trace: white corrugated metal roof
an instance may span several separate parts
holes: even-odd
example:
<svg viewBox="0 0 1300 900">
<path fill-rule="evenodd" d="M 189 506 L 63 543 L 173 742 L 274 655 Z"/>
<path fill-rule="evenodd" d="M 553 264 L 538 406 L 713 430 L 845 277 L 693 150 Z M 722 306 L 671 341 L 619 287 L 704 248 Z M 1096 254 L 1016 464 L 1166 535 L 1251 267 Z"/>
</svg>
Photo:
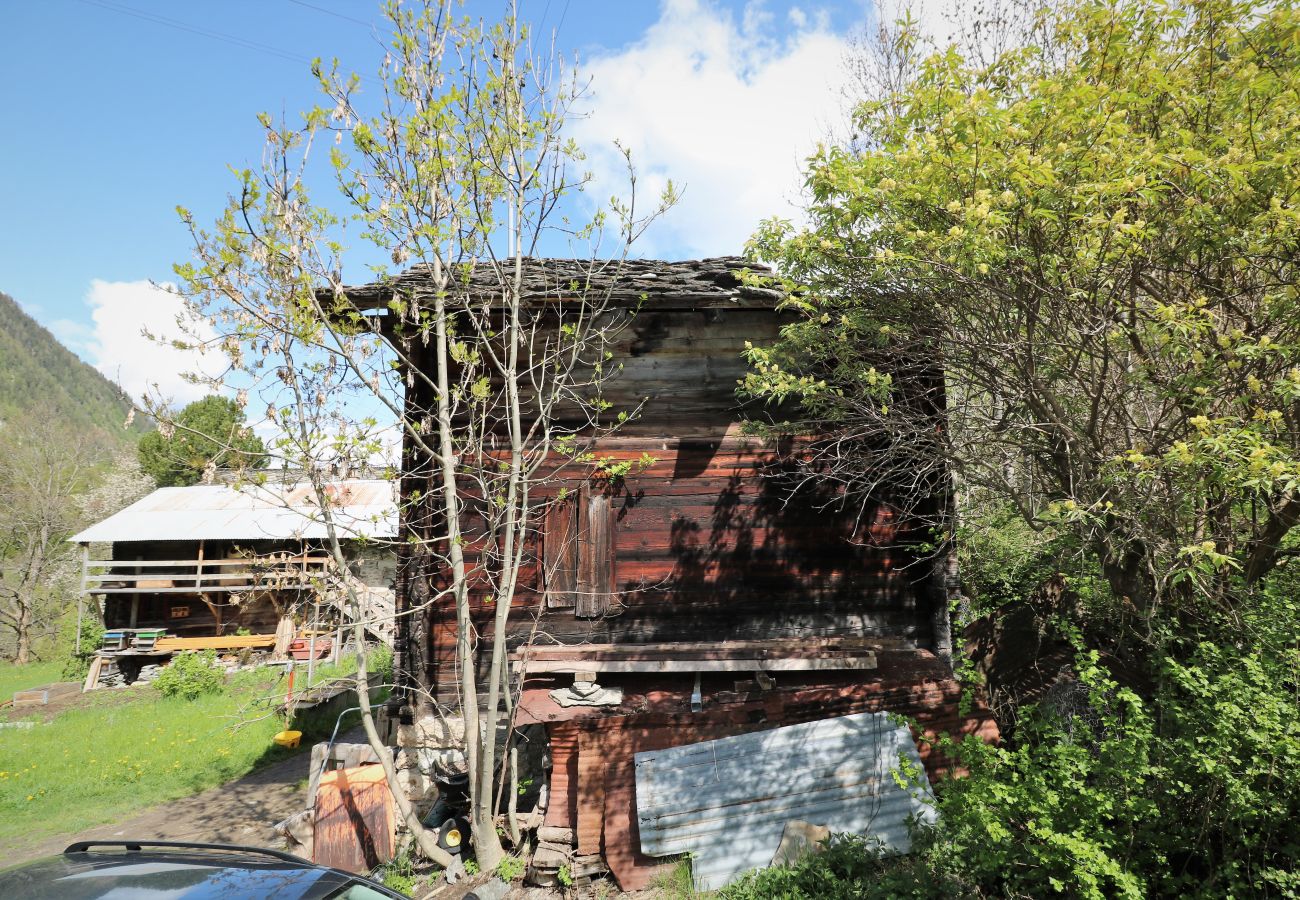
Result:
<svg viewBox="0 0 1300 900">
<path fill-rule="evenodd" d="M 690 853 L 694 881 L 697 890 L 719 890 L 747 870 L 769 866 L 779 846 L 786 824 L 795 819 L 828 827 L 832 833 L 855 833 L 879 840 L 884 847 L 905 853 L 910 847 L 909 819 L 934 822 L 933 796 L 909 730 L 890 721 L 887 713 L 863 713 L 708 741 L 635 755 L 637 812 L 642 852 L 654 856 Z M 902 787 L 893 774 L 906 759 L 921 778 Z"/>
<path fill-rule="evenodd" d="M 327 537 L 326 525 L 309 483 L 231 486 L 227 485 L 203 485 L 161 488 L 110 517 L 70 538 L 76 543 L 181 540 L 317 539 Z M 341 537 L 394 538 L 397 531 L 396 483 L 382 480 L 346 480 L 330 484 L 328 490 L 335 503 L 330 509 Z"/>
</svg>

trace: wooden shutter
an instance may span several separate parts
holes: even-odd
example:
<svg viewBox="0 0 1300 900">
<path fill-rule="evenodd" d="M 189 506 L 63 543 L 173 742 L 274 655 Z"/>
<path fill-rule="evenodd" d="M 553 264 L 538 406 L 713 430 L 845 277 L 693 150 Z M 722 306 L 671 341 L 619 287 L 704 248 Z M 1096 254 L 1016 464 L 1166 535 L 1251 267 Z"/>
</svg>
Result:
<svg viewBox="0 0 1300 900">
<path fill-rule="evenodd" d="M 544 520 L 543 553 L 546 605 L 549 609 L 573 609 L 575 616 L 589 618 L 602 617 L 610 611 L 616 591 L 615 572 L 615 509 L 610 497 L 599 489 L 594 490 L 586 484 L 564 501 L 553 501 L 547 509 Z"/>
<path fill-rule="evenodd" d="M 579 512 L 578 568 L 575 615 L 579 617 L 601 617 L 611 609 L 615 587 L 614 509 L 609 496 L 601 490 L 591 491 L 585 485 L 577 504 Z"/>
<path fill-rule="evenodd" d="M 577 582 L 579 548 L 577 523 L 578 497 L 571 497 L 565 500 L 555 500 L 547 508 L 544 520 L 543 544 L 544 552 L 543 556 L 546 602 L 548 609 L 572 609 L 575 605 Z"/>
</svg>

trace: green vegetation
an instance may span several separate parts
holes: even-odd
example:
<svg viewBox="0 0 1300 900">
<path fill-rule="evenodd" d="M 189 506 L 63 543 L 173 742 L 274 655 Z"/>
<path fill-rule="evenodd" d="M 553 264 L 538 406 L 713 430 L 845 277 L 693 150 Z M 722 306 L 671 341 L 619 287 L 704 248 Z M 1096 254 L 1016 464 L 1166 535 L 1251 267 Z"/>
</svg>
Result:
<svg viewBox="0 0 1300 900">
<path fill-rule="evenodd" d="M 84 669 L 86 659 L 75 660 L 76 604 L 80 566 L 77 547 L 67 540 L 81 527 L 115 512 L 153 488 L 152 481 L 143 476 L 125 451 L 108 458 L 104 447 L 89 434 L 67 431 L 60 422 L 43 420 L 17 428 L 0 428 L 0 655 L 21 663 L 56 657 L 68 660 L 70 674 Z M 83 619 L 83 628 L 94 629 L 94 613 Z"/>
<path fill-rule="evenodd" d="M 224 686 L 224 671 L 216 666 L 216 653 L 209 649 L 201 653 L 185 652 L 176 654 L 154 681 L 154 687 L 163 697 L 193 700 L 205 695 L 220 692 Z"/>
<path fill-rule="evenodd" d="M 868 900 L 892 898 L 962 896 L 961 884 L 930 867 L 923 853 L 905 857 L 889 854 L 860 837 L 835 834 L 820 852 L 804 856 L 794 864 L 752 872 L 716 894 L 719 900 L 771 900 L 775 898 L 816 898 L 820 900 Z M 692 890 L 689 875 L 676 875 L 671 883 L 674 890 L 663 895 L 674 900 L 692 900 L 700 896 Z"/>
<path fill-rule="evenodd" d="M 655 896 L 667 900 L 695 900 L 703 896 L 695 890 L 689 858 L 683 858 L 669 868 L 657 875 L 651 885 L 651 890 Z"/>
<path fill-rule="evenodd" d="M 20 665 L 9 663 L 0 663 L 0 702 L 11 699 L 14 692 L 64 680 L 61 663 L 56 661 Z"/>
<path fill-rule="evenodd" d="M 414 894 L 417 887 L 424 879 L 415 869 L 415 860 L 409 851 L 400 854 L 390 862 L 381 866 L 380 870 L 372 875 L 387 887 L 408 896 Z"/>
<path fill-rule="evenodd" d="M 52 659 L 61 666 L 61 677 L 65 680 L 83 680 L 88 673 L 96 650 L 100 647 L 105 630 L 94 610 L 84 611 L 80 631 L 80 651 L 78 651 L 75 604 L 70 604 L 58 626 L 54 642 Z"/>
<path fill-rule="evenodd" d="M 1291 6 L 1226 0 L 1082 2 L 1047 8 L 1013 2 L 973 29 L 981 41 L 928 54 L 910 23 L 883 35 L 879 92 L 858 111 L 856 144 L 824 149 L 809 162 L 809 228 L 770 222 L 754 240 L 755 255 L 778 262 L 798 318 L 775 347 L 753 347 L 747 392 L 799 410 L 787 427 L 846 436 L 822 463 L 864 493 L 907 476 L 937 547 L 960 535 L 969 612 L 992 617 L 1028 607 L 1054 640 L 1077 648 L 1070 687 L 1003 720 L 1004 744 L 954 748 L 971 775 L 939 787 L 940 824 L 908 859 L 884 858 L 851 843 L 796 867 L 754 876 L 727 896 L 833 897 L 838 896 L 1297 896 L 1300 886 L 1300 646 L 1297 641 L 1300 581 L 1291 570 L 1300 519 L 1300 187 L 1300 12 Z"/>
<path fill-rule="evenodd" d="M 911 856 L 887 855 L 857 839 L 838 838 L 824 854 L 805 858 L 795 865 L 756 872 L 721 893 L 728 900 L 768 897 L 808 898 L 1079 897 L 1105 898 L 1294 896 L 1297 890 L 1295 813 L 1300 804 L 1300 727 L 1296 712 L 1296 687 L 1300 682 L 1300 655 L 1293 636 L 1298 604 L 1288 600 L 1268 609 L 1272 625 L 1259 622 L 1275 642 L 1244 654 L 1205 643 L 1184 663 L 1166 659 L 1166 678 L 1153 699 L 1145 700 L 1107 675 L 1091 653 L 1079 661 L 1080 703 L 1067 714 L 1048 708 L 1029 709 L 1009 744 L 995 748 L 973 739 L 951 750 L 971 774 L 938 785 L 939 823 L 934 830 L 917 835 Z"/>
<path fill-rule="evenodd" d="M 194 794 L 237 777 L 291 753 L 272 745 L 271 737 L 283 726 L 280 718 L 268 715 L 271 698 L 279 699 L 271 676 L 237 679 L 225 691 L 203 695 L 193 700 L 163 698 L 150 688 L 134 688 L 129 702 L 122 702 L 121 691 L 92 695 L 91 707 L 67 710 L 47 724 L 37 720 L 31 729 L 0 729 L 0 841 L 21 836 L 31 839 L 81 829 L 130 814 L 149 805 Z"/>
<path fill-rule="evenodd" d="M 10 296 L 0 292 L 0 427 L 23 427 L 34 422 L 56 421 L 69 433 L 92 433 L 99 442 L 118 447 L 133 445 L 142 428 L 123 429 L 131 403 L 113 383 L 58 342 L 51 333 L 26 314 Z"/>
<path fill-rule="evenodd" d="M 522 876 L 526 867 L 524 859 L 516 855 L 507 855 L 497 864 L 496 873 L 503 881 L 510 882 Z"/>
<path fill-rule="evenodd" d="M 139 442 L 139 458 L 142 469 L 154 478 L 159 486 L 185 486 L 199 483 L 209 467 L 263 469 L 269 462 L 263 443 L 245 424 L 244 410 L 236 400 L 213 395 L 189 404 L 176 415 L 175 419 L 144 435 Z"/>
</svg>

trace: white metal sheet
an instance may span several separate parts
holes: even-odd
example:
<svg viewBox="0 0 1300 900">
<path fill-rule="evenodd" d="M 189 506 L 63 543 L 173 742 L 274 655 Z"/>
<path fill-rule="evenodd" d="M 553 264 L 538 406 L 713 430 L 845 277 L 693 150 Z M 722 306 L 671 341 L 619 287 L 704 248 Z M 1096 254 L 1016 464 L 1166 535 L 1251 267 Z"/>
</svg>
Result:
<svg viewBox="0 0 1300 900">
<path fill-rule="evenodd" d="M 70 538 L 75 543 L 149 541 L 319 539 L 327 536 L 326 523 L 309 484 L 203 485 L 161 488 L 106 519 Z M 341 537 L 391 538 L 397 534 L 396 483 L 384 480 L 348 480 L 329 484 L 330 510 Z"/>
<path fill-rule="evenodd" d="M 862 834 L 899 853 L 910 849 L 909 821 L 934 822 L 933 796 L 909 730 L 891 721 L 887 713 L 862 713 L 635 755 L 637 812 L 642 851 L 651 857 L 690 853 L 697 890 L 718 890 L 748 870 L 769 865 L 780 843 L 787 822 L 800 820 L 828 827 L 832 833 Z M 919 778 L 901 779 L 902 771 L 919 772 Z"/>
</svg>

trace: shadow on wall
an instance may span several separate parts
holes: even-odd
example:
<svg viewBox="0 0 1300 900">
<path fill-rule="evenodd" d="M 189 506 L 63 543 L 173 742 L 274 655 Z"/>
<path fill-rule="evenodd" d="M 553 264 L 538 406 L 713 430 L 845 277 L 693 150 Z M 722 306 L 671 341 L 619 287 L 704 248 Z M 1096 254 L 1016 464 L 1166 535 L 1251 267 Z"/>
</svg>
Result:
<svg viewBox="0 0 1300 900">
<path fill-rule="evenodd" d="M 894 638 L 909 644 L 926 645 L 931 637 L 923 581 L 928 569 L 905 547 L 913 538 L 895 519 L 895 510 L 884 502 L 861 508 L 848 504 L 832 482 L 809 478 L 782 452 L 740 463 L 718 490 L 718 480 L 701 478 L 717 456 L 718 442 L 683 444 L 677 456 L 673 479 L 678 485 L 700 477 L 700 496 L 658 497 L 643 490 L 624 496 L 619 521 L 631 518 L 640 506 L 660 506 L 668 518 L 669 574 L 655 580 L 649 552 L 638 555 L 635 533 L 629 535 L 630 553 L 620 545 L 618 563 L 622 604 L 615 629 L 635 634 L 638 641 L 743 640 L 838 636 Z"/>
</svg>

